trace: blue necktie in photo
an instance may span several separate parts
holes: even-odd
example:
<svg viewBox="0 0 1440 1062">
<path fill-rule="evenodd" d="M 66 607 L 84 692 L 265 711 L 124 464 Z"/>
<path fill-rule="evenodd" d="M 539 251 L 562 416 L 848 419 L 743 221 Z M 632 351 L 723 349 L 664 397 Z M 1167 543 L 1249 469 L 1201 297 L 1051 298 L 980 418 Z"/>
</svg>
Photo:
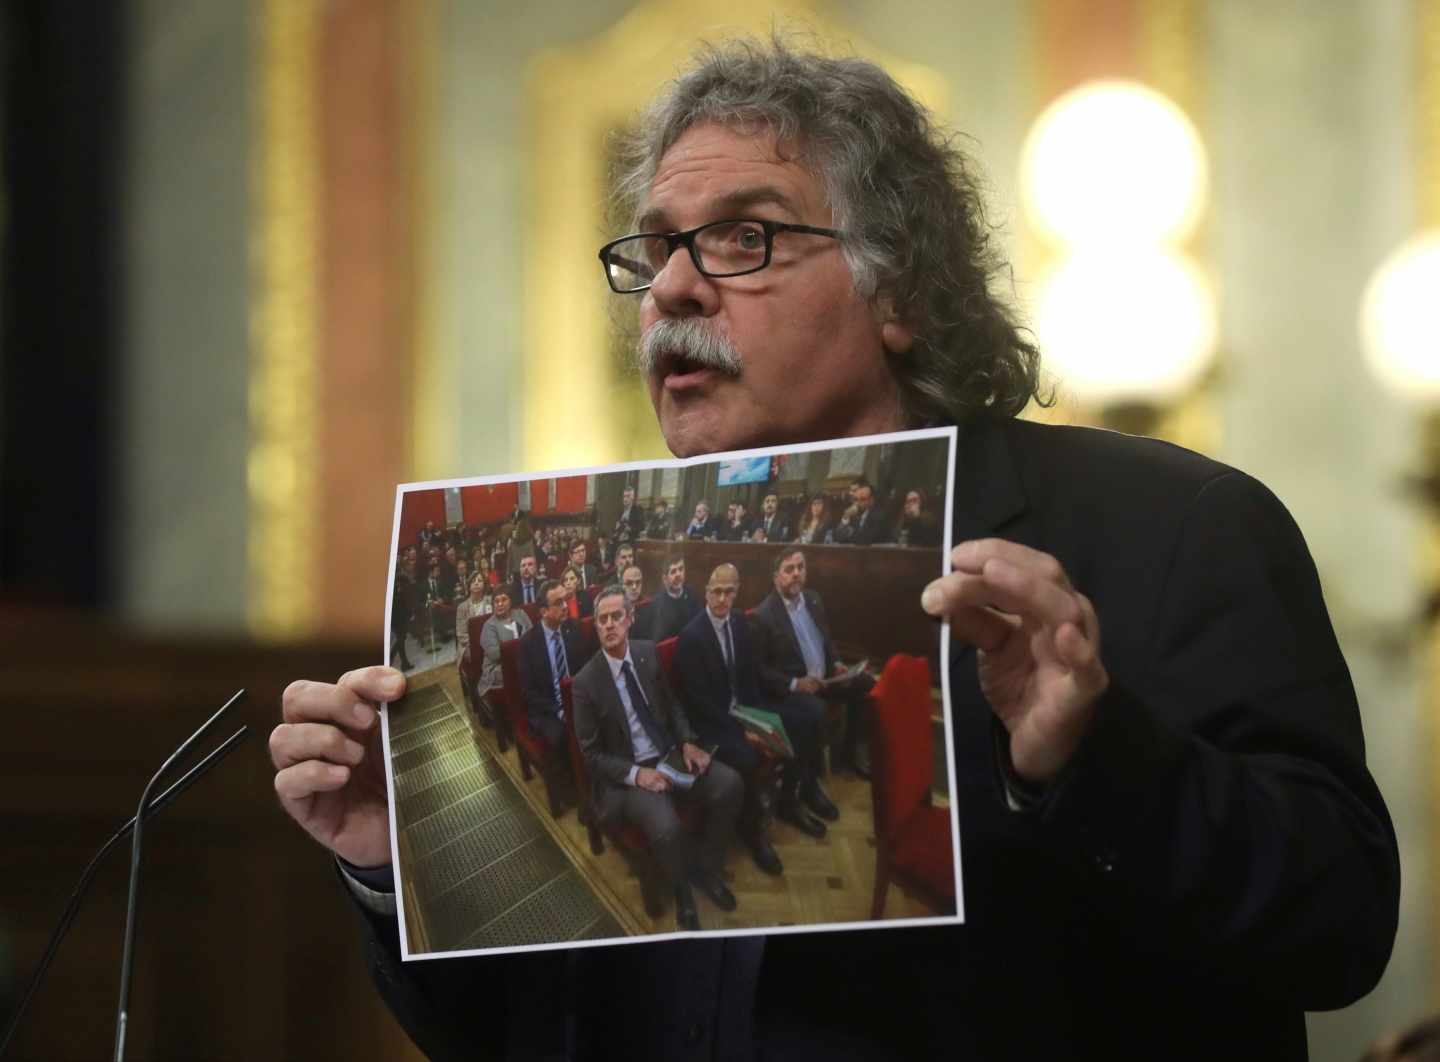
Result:
<svg viewBox="0 0 1440 1062">
<path fill-rule="evenodd" d="M 561 679 L 569 674 L 562 633 L 557 631 L 551 633 L 552 645 L 552 663 L 554 695 L 557 709 L 562 707 L 561 684 Z"/>
</svg>

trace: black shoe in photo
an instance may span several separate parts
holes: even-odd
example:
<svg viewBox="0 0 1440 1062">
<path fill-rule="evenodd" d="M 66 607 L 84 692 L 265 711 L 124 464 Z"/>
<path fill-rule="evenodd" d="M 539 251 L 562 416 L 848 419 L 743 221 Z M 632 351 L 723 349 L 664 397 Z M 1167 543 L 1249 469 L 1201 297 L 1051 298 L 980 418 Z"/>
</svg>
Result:
<svg viewBox="0 0 1440 1062">
<path fill-rule="evenodd" d="M 836 821 L 840 815 L 839 810 L 824 791 L 817 780 L 811 778 L 803 788 L 803 803 L 811 811 L 822 819 L 829 821 Z"/>
<path fill-rule="evenodd" d="M 750 849 L 756 866 L 768 875 L 777 876 L 783 874 L 784 869 L 780 857 L 767 837 L 757 837 L 750 842 Z"/>
<path fill-rule="evenodd" d="M 676 916 L 677 931 L 698 931 L 700 927 L 694 897 L 690 886 L 687 882 L 675 886 Z"/>
<path fill-rule="evenodd" d="M 826 825 L 817 819 L 797 800 L 785 800 L 777 810 L 777 818 L 793 826 L 807 835 L 816 839 L 823 838 L 826 833 Z"/>
<path fill-rule="evenodd" d="M 736 909 L 737 901 L 735 897 L 725 884 L 718 874 L 702 870 L 697 870 L 691 873 L 691 882 L 702 890 L 722 911 L 729 912 Z"/>
</svg>

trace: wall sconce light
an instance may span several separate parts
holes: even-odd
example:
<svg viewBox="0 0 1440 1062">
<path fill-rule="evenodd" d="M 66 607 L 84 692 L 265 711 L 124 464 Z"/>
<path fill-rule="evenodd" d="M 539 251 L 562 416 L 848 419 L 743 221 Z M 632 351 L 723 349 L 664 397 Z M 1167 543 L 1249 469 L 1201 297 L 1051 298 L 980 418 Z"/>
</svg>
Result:
<svg viewBox="0 0 1440 1062">
<path fill-rule="evenodd" d="M 1214 358 L 1217 335 L 1215 299 L 1199 268 L 1180 251 L 1203 213 L 1207 183 L 1206 154 L 1195 127 L 1173 101 L 1137 82 L 1108 80 L 1088 83 L 1060 97 L 1043 112 L 1026 138 L 1021 161 L 1022 196 L 1031 226 L 1056 249 L 1057 259 L 1041 278 L 1034 313 L 1036 332 L 1050 368 L 1081 401 L 1100 408 L 1106 426 L 1138 434 L 1152 433 L 1163 405 L 1177 402 L 1201 380 Z"/>
</svg>

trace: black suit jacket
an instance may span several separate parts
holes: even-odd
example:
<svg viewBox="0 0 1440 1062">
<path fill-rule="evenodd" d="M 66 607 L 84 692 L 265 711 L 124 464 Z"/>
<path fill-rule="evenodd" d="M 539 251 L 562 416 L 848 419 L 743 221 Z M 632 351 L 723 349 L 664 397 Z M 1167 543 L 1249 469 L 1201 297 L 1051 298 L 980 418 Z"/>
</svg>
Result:
<svg viewBox="0 0 1440 1062">
<path fill-rule="evenodd" d="M 867 545 L 894 542 L 894 535 L 890 523 L 876 503 L 872 505 L 864 517 L 863 524 L 858 514 L 850 524 L 837 526 L 835 530 L 835 540 L 836 544 Z"/>
<path fill-rule="evenodd" d="M 783 699 L 789 692 L 790 680 L 804 677 L 808 673 L 792 619 L 778 592 L 773 591 L 755 610 L 753 616 L 760 680 L 765 693 L 774 700 Z M 828 614 L 818 593 L 807 587 L 803 592 L 807 608 L 821 635 L 825 676 L 833 674 L 837 660 Z"/>
<path fill-rule="evenodd" d="M 1000 780 L 1007 745 L 977 684 L 974 649 L 952 640 L 949 664 L 966 925 L 883 932 L 775 936 L 768 939 L 757 992 L 759 1028 L 789 1060 L 825 1057 L 809 1040 L 818 1029 L 874 1041 L 849 1057 L 892 1059 L 901 1043 L 909 1056 L 998 1059 L 1306 1057 L 1303 1011 L 1344 1006 L 1373 988 L 1389 958 L 1398 919 L 1399 863 L 1391 820 L 1368 770 L 1354 690 L 1327 616 L 1314 567 L 1296 525 L 1270 491 L 1248 476 L 1172 445 L 1094 430 L 988 418 L 965 426 L 958 445 L 953 540 L 999 536 L 1052 553 L 1097 610 L 1110 686 L 1074 759 L 1030 812 L 1010 811 Z M 724 973 L 740 942 L 723 950 L 667 953 L 669 945 L 637 945 L 612 951 L 649 953 L 627 992 L 674 992 L 677 964 Z M 412 964 L 400 976 L 471 978 L 472 998 L 513 995 L 501 960 Z M 745 996 L 739 981 L 728 994 L 697 990 L 687 1003 L 721 1026 L 705 1001 Z M 588 957 L 587 984 L 601 993 L 620 971 Z M 476 1016 L 469 1044 L 494 1036 L 495 1011 Z M 396 1009 L 408 1026 L 463 1016 Z M 658 1020 L 645 1027 L 653 1042 L 684 1034 Z M 606 1042 L 603 1023 L 578 1032 L 585 1044 Z"/>
<path fill-rule="evenodd" d="M 631 507 L 629 518 L 626 518 L 623 511 L 617 519 L 612 537 L 615 547 L 627 543 L 632 543 L 641 537 L 646 526 L 647 514 L 636 505 Z"/>
<path fill-rule="evenodd" d="M 607 661 L 607 655 L 603 650 L 596 653 L 575 678 L 571 688 L 576 737 L 590 774 L 597 804 L 603 807 L 605 787 L 625 785 L 629 771 L 636 762 L 627 717 Z M 630 640 L 629 649 L 637 680 L 653 714 L 675 745 L 695 741 L 696 736 L 683 707 L 674 697 L 659 672 L 654 642 Z"/>
<path fill-rule="evenodd" d="M 537 622 L 521 637 L 518 651 L 523 694 L 527 712 L 532 719 L 538 716 L 554 716 L 558 707 L 555 700 L 554 677 L 548 646 L 549 631 L 542 622 Z M 588 647 L 584 644 L 578 624 L 574 620 L 565 619 L 560 628 L 565 647 L 568 669 L 574 677 L 585 665 L 588 655 Z"/>
<path fill-rule="evenodd" d="M 715 538 L 721 526 L 721 521 L 716 515 L 711 514 L 703 525 L 698 527 L 694 525 L 694 514 L 686 520 L 684 531 L 685 536 L 690 539 L 708 539 Z"/>
<path fill-rule="evenodd" d="M 736 542 L 748 540 L 756 525 L 754 520 L 748 514 L 733 526 L 730 522 L 722 520 L 715 533 L 716 541 L 731 542 Z"/>
<path fill-rule="evenodd" d="M 790 542 L 794 537 L 793 528 L 783 512 L 778 512 L 772 517 L 766 518 L 762 513 L 757 519 L 754 527 L 765 529 L 767 542 Z"/>
<path fill-rule="evenodd" d="M 682 630 L 678 637 L 672 671 L 676 682 L 678 695 L 690 712 L 691 720 L 707 739 L 741 729 L 729 714 L 732 693 L 730 676 L 709 614 L 703 607 Z M 757 706 L 763 704 L 756 668 L 756 659 L 749 625 L 743 613 L 733 608 L 727 620 L 735 655 L 736 669 L 735 698 L 743 705 Z"/>
<path fill-rule="evenodd" d="M 519 606 L 525 604 L 521 580 L 517 577 L 510 585 L 511 601 L 513 606 Z M 537 576 L 533 581 L 533 603 L 544 605 L 541 595 L 541 590 L 544 580 Z"/>
</svg>

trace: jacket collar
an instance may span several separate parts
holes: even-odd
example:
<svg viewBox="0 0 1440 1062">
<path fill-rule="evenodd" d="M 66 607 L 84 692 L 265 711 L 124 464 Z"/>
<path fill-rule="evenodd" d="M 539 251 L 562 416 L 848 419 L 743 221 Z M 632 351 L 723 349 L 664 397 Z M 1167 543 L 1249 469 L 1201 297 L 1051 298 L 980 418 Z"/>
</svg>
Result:
<svg viewBox="0 0 1440 1062">
<path fill-rule="evenodd" d="M 952 546 L 969 539 L 988 537 L 1027 510 L 1028 504 L 1010 439 L 1010 418 L 979 417 L 959 427 L 953 501 Z"/>
</svg>

